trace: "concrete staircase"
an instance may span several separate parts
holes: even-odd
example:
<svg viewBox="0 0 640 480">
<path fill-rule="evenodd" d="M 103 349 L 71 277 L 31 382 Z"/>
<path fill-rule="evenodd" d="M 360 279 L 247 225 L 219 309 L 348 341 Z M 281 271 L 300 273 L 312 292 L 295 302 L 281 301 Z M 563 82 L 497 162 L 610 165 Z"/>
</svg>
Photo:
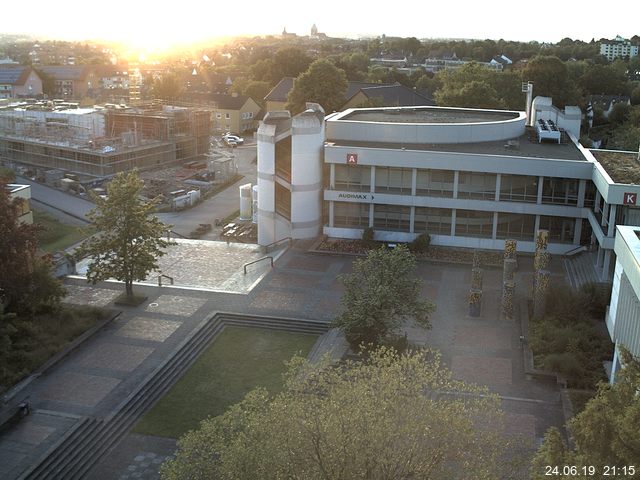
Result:
<svg viewBox="0 0 640 480">
<path fill-rule="evenodd" d="M 95 464 L 115 446 L 142 415 L 158 401 L 198 358 L 202 352 L 227 325 L 263 328 L 313 334 L 324 334 L 328 329 L 327 323 L 313 320 L 307 320 L 232 314 L 228 313 L 218 313 L 200 324 L 191 335 L 184 339 L 169 358 L 160 365 L 121 402 L 108 417 L 101 419 L 86 417 L 79 421 L 30 468 L 19 477 L 20 480 L 76 480 L 84 479 Z"/>
<path fill-rule="evenodd" d="M 566 274 L 573 289 L 578 290 L 584 285 L 590 283 L 600 283 L 601 281 L 594 266 L 596 260 L 594 254 L 587 252 L 582 252 L 572 256 L 563 258 Z"/>
</svg>

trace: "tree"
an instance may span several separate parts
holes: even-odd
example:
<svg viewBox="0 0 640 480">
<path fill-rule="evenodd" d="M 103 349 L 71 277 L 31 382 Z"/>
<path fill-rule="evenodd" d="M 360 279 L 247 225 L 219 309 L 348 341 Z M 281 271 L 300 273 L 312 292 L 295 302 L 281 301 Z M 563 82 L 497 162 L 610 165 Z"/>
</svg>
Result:
<svg viewBox="0 0 640 480">
<path fill-rule="evenodd" d="M 316 366 L 299 357 L 292 360 L 283 391 L 271 399 L 264 389 L 255 390 L 221 416 L 204 420 L 199 429 L 188 433 L 179 440 L 176 458 L 162 467 L 161 475 L 164 480 L 245 479 L 394 479 L 473 480 L 501 478 L 505 464 L 505 450 L 510 447 L 501 435 L 502 416 L 498 398 L 482 390 L 451 379 L 451 373 L 444 368 L 437 353 L 428 350 L 401 356 L 389 349 L 378 349 L 362 362 L 348 361 L 337 367 L 329 366 L 327 357 Z"/>
<path fill-rule="evenodd" d="M 538 55 L 528 62 L 522 73 L 522 82 L 532 81 L 534 85 L 534 95 L 540 96 L 552 97 L 554 105 L 560 108 L 578 103 L 580 97 L 578 88 L 571 80 L 566 65 L 558 57 L 552 56 L 544 56 Z"/>
<path fill-rule="evenodd" d="M 308 69 L 312 61 L 310 57 L 303 51 L 295 47 L 287 47 L 278 50 L 275 55 L 274 60 L 274 73 L 277 78 L 273 78 L 275 82 L 279 81 L 282 77 L 297 77 Z"/>
<path fill-rule="evenodd" d="M 346 289 L 341 300 L 345 310 L 334 320 L 333 325 L 343 329 L 350 344 L 356 347 L 361 344 L 378 344 L 388 336 L 394 334 L 406 319 L 412 319 L 426 328 L 430 328 L 429 315 L 434 309 L 433 304 L 420 298 L 422 281 L 414 276 L 416 261 L 405 245 L 400 245 L 392 250 L 381 248 L 369 251 L 366 258 L 356 260 L 353 265 L 353 273 L 340 276 L 340 280 Z"/>
<path fill-rule="evenodd" d="M 183 91 L 183 87 L 179 78 L 174 74 L 168 74 L 164 75 L 153 83 L 153 93 L 154 97 L 162 100 L 171 101 L 179 99 L 182 95 Z"/>
<path fill-rule="evenodd" d="M 601 65 L 595 64 L 588 67 L 580 79 L 581 86 L 585 95 L 592 94 L 625 94 L 628 88 L 628 80 L 625 71 L 615 67 L 615 65 Z"/>
<path fill-rule="evenodd" d="M 125 282 L 126 296 L 133 297 L 133 282 L 144 280 L 149 272 L 158 269 L 157 259 L 166 253 L 162 250 L 172 243 L 161 239 L 168 227 L 152 214 L 160 198 L 157 197 L 147 202 L 140 199 L 143 183 L 136 171 L 128 173 L 120 173 L 107 185 L 107 199 L 95 197 L 96 206 L 88 216 L 99 233 L 85 241 L 80 248 L 79 256 L 91 256 L 91 262 L 88 267 L 87 280 L 93 284 L 111 278 Z"/>
<path fill-rule="evenodd" d="M 343 70 L 339 69 L 328 60 L 318 60 L 311 64 L 307 71 L 303 73 L 295 79 L 293 88 L 288 97 L 287 109 L 294 114 L 300 113 L 304 110 L 306 102 L 315 102 L 320 104 L 328 114 L 338 110 L 345 102 L 345 96 L 348 85 L 346 76 Z"/>
<path fill-rule="evenodd" d="M 579 468 L 584 467 L 595 466 L 598 473 L 589 477 L 595 479 L 605 479 L 610 477 L 604 475 L 604 466 L 624 466 L 635 465 L 636 475 L 640 458 L 640 438 L 637 434 L 637 428 L 640 423 L 640 402 L 638 398 L 640 387 L 640 361 L 632 356 L 626 349 L 622 348 L 621 357 L 624 368 L 618 372 L 616 384 L 601 384 L 596 396 L 588 402 L 584 410 L 573 418 L 567 426 L 575 444 L 575 449 L 569 449 L 563 442 L 559 432 L 553 430 L 548 433 L 532 464 L 533 479 L 549 478 L 543 474 L 545 465 L 575 465 Z M 636 478 L 625 473 L 619 474 L 617 478 Z"/>
</svg>

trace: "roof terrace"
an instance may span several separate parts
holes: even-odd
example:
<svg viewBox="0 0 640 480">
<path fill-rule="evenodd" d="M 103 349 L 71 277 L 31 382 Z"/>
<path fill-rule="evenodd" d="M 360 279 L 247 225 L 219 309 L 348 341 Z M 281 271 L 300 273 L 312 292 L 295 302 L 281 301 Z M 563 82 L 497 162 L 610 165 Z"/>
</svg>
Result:
<svg viewBox="0 0 640 480">
<path fill-rule="evenodd" d="M 599 163 L 603 166 L 607 173 L 615 183 L 640 185 L 640 162 L 638 159 L 639 155 L 635 152 L 616 151 L 608 150 L 595 150 L 589 150 Z"/>
</svg>

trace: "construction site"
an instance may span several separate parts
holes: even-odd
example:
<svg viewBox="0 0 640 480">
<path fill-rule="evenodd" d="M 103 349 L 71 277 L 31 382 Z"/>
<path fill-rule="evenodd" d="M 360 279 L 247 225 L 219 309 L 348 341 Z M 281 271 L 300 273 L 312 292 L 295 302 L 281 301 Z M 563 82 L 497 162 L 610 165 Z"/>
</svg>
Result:
<svg viewBox="0 0 640 480">
<path fill-rule="evenodd" d="M 49 101 L 9 106 L 0 110 L 0 162 L 11 167 L 27 169 L 44 178 L 44 172 L 53 170 L 75 175 L 83 181 L 108 178 L 119 172 L 136 168 L 141 171 L 167 166 L 204 161 L 210 149 L 211 113 L 205 109 L 165 105 L 154 103 L 132 107 L 121 105 L 96 106 L 89 108 L 80 108 L 73 104 Z"/>
</svg>

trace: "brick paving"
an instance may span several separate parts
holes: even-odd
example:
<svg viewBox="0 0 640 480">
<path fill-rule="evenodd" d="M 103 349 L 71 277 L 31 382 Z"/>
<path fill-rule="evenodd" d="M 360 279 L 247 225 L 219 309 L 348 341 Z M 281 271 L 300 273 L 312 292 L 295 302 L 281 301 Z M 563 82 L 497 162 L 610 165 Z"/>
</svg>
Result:
<svg viewBox="0 0 640 480">
<path fill-rule="evenodd" d="M 192 245 L 191 255 L 176 263 L 178 255 L 186 255 L 183 244 L 181 253 L 172 257 L 175 276 L 187 286 L 201 281 L 203 290 L 186 290 L 169 286 L 137 285 L 134 290 L 147 296 L 148 300 L 138 307 L 121 307 L 122 314 L 45 375 L 35 380 L 27 389 L 34 413 L 0 436 L 0 478 L 13 479 L 58 439 L 84 414 L 103 419 L 212 312 L 259 313 L 331 321 L 340 310 L 341 287 L 336 276 L 352 271 L 354 257 L 310 254 L 297 245 L 287 251 L 270 270 L 268 262 L 253 265 L 246 276 L 241 267 L 250 258 L 262 257 L 255 246 L 236 247 L 219 242 L 209 249 L 204 241 Z M 501 321 L 498 313 L 501 271 L 487 268 L 484 279 L 485 292 L 481 317 L 471 319 L 466 303 L 471 266 L 420 263 L 418 275 L 425 280 L 424 295 L 436 303 L 437 308 L 431 318 L 431 331 L 409 323 L 405 328 L 412 343 L 440 349 L 443 359 L 457 378 L 485 384 L 492 391 L 502 396 L 506 419 L 506 433 L 525 436 L 530 444 L 536 444 L 550 425 L 561 425 L 562 418 L 557 388 L 526 380 L 523 374 L 522 357 L 518 340 L 518 323 Z M 99 480 L 117 478 L 157 478 L 157 465 L 174 451 L 176 441 L 129 434 L 114 451 L 101 461 L 89 477 Z M 81 279 L 68 279 L 69 303 L 113 307 L 112 301 L 123 291 L 121 285 L 109 281 L 91 288 Z M 524 259 L 517 274 L 517 293 L 524 296 L 530 279 L 530 259 Z M 561 280 L 562 274 L 555 269 L 553 277 Z"/>
</svg>

